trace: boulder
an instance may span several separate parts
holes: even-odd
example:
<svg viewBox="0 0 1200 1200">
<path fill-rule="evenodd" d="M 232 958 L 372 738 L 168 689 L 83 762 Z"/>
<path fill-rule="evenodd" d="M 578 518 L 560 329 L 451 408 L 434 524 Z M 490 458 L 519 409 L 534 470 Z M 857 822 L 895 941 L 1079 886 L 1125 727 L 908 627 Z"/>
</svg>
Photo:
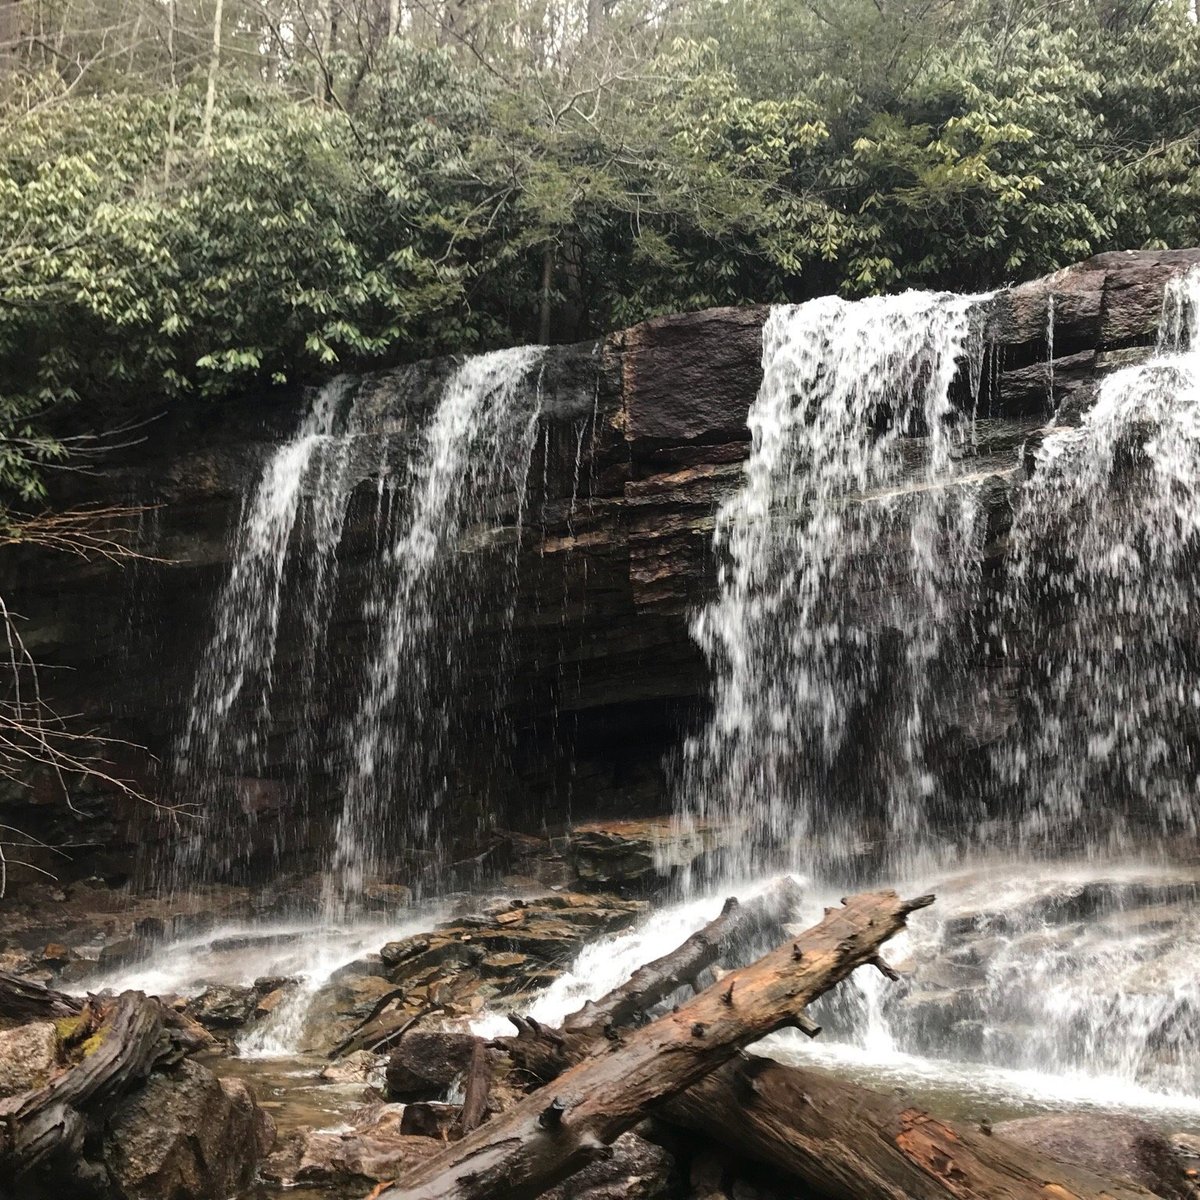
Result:
<svg viewBox="0 0 1200 1200">
<path fill-rule="evenodd" d="M 745 417 L 761 383 L 762 326 L 767 314 L 766 307 L 716 308 L 701 312 L 653 319 L 630 329 L 613 339 L 622 352 L 622 388 L 625 398 L 626 439 L 640 447 L 650 448 L 690 442 L 718 443 L 749 439 Z"/>
<path fill-rule="evenodd" d="M 461 1111 L 461 1105 L 434 1101 L 415 1101 L 405 1105 L 400 1130 L 404 1135 L 420 1136 L 448 1140 L 451 1130 Z"/>
<path fill-rule="evenodd" d="M 12 1096 L 44 1085 L 57 1064 L 59 1043 L 55 1025 L 51 1022 L 31 1022 L 0 1033 L 0 1098 Z"/>
<path fill-rule="evenodd" d="M 187 1013 L 207 1028 L 217 1030 L 236 1029 L 249 1021 L 254 1014 L 259 1001 L 259 995 L 254 987 L 229 984 L 218 984 L 208 988 L 188 1003 Z"/>
<path fill-rule="evenodd" d="M 993 1126 L 993 1134 L 1064 1162 L 1088 1168 L 1099 1174 L 1122 1176 L 1145 1187 L 1165 1200 L 1191 1200 L 1194 1194 L 1177 1150 L 1159 1130 L 1136 1118 L 1120 1115 L 1077 1113 L 1036 1116 L 1002 1122 Z"/>
<path fill-rule="evenodd" d="M 237 1080 L 220 1080 L 201 1064 L 187 1059 L 172 1070 L 153 1075 L 144 1087 L 119 1103 L 105 1125 L 102 1154 L 116 1195 L 123 1200 L 226 1200 L 252 1184 L 261 1161 L 274 1143 L 274 1127 L 245 1085 Z"/>
<path fill-rule="evenodd" d="M 442 1097 L 454 1081 L 465 1075 L 476 1039 L 471 1035 L 452 1031 L 412 1030 L 405 1035 L 393 1051 L 386 1069 L 387 1092 L 390 1099 L 405 1101 L 434 1100 Z"/>
<path fill-rule="evenodd" d="M 352 975 L 332 981 L 315 994 L 306 1020 L 303 1041 L 304 1049 L 325 1054 L 343 1043 L 375 1013 L 384 1011 L 391 1002 L 398 1002 L 403 996 L 402 990 L 389 980 L 373 975 Z"/>
</svg>

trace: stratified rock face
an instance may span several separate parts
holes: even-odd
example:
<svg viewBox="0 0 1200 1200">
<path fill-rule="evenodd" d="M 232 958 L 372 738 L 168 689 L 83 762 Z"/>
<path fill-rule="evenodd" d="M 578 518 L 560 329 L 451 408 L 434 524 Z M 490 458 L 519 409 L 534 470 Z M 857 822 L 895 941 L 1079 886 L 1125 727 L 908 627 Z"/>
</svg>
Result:
<svg viewBox="0 0 1200 1200">
<path fill-rule="evenodd" d="M 681 830 L 668 817 L 579 824 L 572 830 L 569 840 L 569 853 L 578 878 L 587 886 L 606 886 L 643 887 L 651 890 L 672 878 L 676 872 L 702 865 L 704 857 L 719 848 L 719 830 L 695 823 Z"/>
<path fill-rule="evenodd" d="M 689 632 L 690 614 L 714 592 L 715 566 L 711 545 L 716 506 L 739 484 L 750 447 L 746 416 L 761 380 L 763 308 L 717 310 L 653 320 L 594 344 L 551 350 L 541 375 L 543 427 L 531 466 L 518 571 L 498 579 L 476 621 L 471 663 L 445 715 L 455 736 L 471 748 L 448 781 L 465 860 L 484 803 L 494 824 L 516 830 L 660 814 L 668 808 L 668 762 L 705 712 L 709 669 Z M 0 565 L 0 589 L 11 610 L 28 615 L 23 633 L 58 711 L 79 714 L 90 728 L 147 749 L 115 748 L 116 771 L 172 802 L 169 777 L 150 757 L 169 764 L 210 626 L 213 600 L 228 571 L 230 531 L 267 455 L 299 425 L 300 398 L 272 393 L 212 408 L 188 406 L 146 426 L 146 441 L 115 456 L 96 479 L 70 479 L 59 502 L 134 502 L 155 506 L 144 516 L 142 549 L 170 562 L 142 562 L 125 570 L 22 550 L 7 551 Z M 1145 354 L 1155 337 L 1165 279 L 1200 257 L 1200 251 L 1111 253 L 996 296 L 988 322 L 975 447 L 988 489 L 990 556 L 1002 556 L 1008 497 L 1024 443 L 1055 406 L 1065 420 L 1089 403 L 1099 377 Z M 338 720 L 355 709 L 367 636 L 362 603 L 378 551 L 376 488 L 367 481 L 351 498 L 339 555 L 337 610 L 322 651 L 325 687 L 319 711 L 300 711 L 303 693 L 295 689 L 303 649 L 281 632 L 271 709 L 274 725 L 260 770 L 224 781 L 265 868 L 276 847 L 302 858 L 321 851 L 342 794 L 345 765 Z M 73 788 L 74 814 L 65 807 L 56 780 L 0 795 L 0 819 L 58 843 L 89 846 L 66 871 L 123 878 L 177 834 L 169 822 L 149 822 L 144 808 L 92 783 Z M 963 680 L 954 727 L 936 732 L 946 771 L 980 780 L 986 749 L 1013 725 L 1013 686 L 982 653 Z M 376 424 L 364 433 L 388 438 L 387 458 L 403 462 L 450 367 L 444 360 L 374 375 L 364 382 Z M 308 722 L 318 749 L 297 761 L 295 731 Z M 510 646 L 502 656 L 495 651 L 513 599 Z M 488 531 L 488 543 L 514 545 L 515 530 Z M 499 729 L 495 752 L 475 753 Z M 913 463 L 921 460 L 922 439 L 913 437 Z M 393 883 L 412 882 L 406 867 Z"/>
</svg>

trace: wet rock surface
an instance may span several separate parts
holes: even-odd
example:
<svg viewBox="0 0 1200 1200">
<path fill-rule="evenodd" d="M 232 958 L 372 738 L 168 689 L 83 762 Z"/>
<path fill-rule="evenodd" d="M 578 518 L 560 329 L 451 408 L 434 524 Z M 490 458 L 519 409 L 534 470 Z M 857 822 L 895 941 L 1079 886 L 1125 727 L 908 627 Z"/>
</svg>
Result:
<svg viewBox="0 0 1200 1200">
<path fill-rule="evenodd" d="M 762 307 L 664 317 L 616 334 L 601 345 L 556 348 L 547 360 L 542 409 L 546 430 L 529 473 L 533 492 L 517 575 L 512 641 L 500 687 L 485 652 L 504 618 L 499 609 L 482 612 L 454 729 L 507 728 L 514 746 L 499 765 L 487 754 L 461 764 L 447 808 L 472 815 L 484 798 L 497 826 L 513 830 L 514 837 L 478 839 L 471 819 L 446 832 L 460 883 L 529 872 L 518 837 L 547 824 L 662 813 L 666 793 L 662 764 L 705 706 L 708 670 L 689 632 L 689 615 L 712 594 L 716 572 L 710 540 L 716 506 L 738 484 L 749 445 L 746 415 L 760 380 Z M 208 411 L 174 411 L 93 480 L 73 482 L 72 502 L 138 496 L 164 505 L 142 548 L 174 562 L 139 568 L 138 601 L 144 612 L 171 612 L 169 627 L 126 619 L 129 586 L 118 571 L 18 551 L 6 560 L 5 594 L 15 609 L 34 615 L 26 636 L 50 671 L 55 707 L 166 759 L 228 560 L 227 533 L 242 497 L 270 449 L 296 427 L 302 400 L 282 393 Z M 1075 420 L 1101 377 L 1153 345 L 1165 278 L 1200 258 L 1197 250 L 1107 254 L 996 296 L 988 318 L 978 417 L 990 426 L 991 448 L 972 446 L 976 467 L 997 482 L 987 493 L 991 556 L 1002 560 L 1008 489 L 1020 476 L 1022 442 L 1058 405 L 1063 420 Z M 65 869 L 67 881 L 93 871 L 109 881 L 127 879 L 170 851 L 172 824 L 90 785 L 80 788 L 71 813 L 43 786 L 0 793 L 0 819 L 57 844 L 87 845 Z M 263 776 L 232 780 L 248 814 L 242 858 L 252 872 L 266 866 L 276 845 L 298 864 L 314 853 L 338 807 L 339 746 L 321 747 L 328 770 L 310 774 L 287 755 L 286 723 L 295 719 L 288 671 L 280 670 L 274 701 L 282 726 Z M 1013 727 L 1012 688 L 978 655 L 948 718 L 930 737 L 963 752 L 944 755 L 945 792 L 992 787 L 986 753 Z M 396 438 L 399 458 L 448 367 L 442 361 L 379 374 L 367 382 L 380 414 L 378 434 Z M 345 614 L 357 614 L 376 545 L 373 492 L 352 498 L 339 566 Z M 366 630 L 349 615 L 331 631 L 330 660 L 359 662 Z M 370 899 L 386 911 L 427 867 L 418 858 Z M 137 948 L 114 941 L 88 950 L 115 963 Z M 296 822 L 286 806 L 303 793 L 308 819 Z M 128 767 L 155 790 L 148 758 Z M 1046 367 L 1051 301 L 1054 314 L 1054 366 Z M 352 697 L 330 695 L 329 710 L 353 709 Z M 280 661 L 295 661 L 301 648 L 284 644 Z M 913 438 L 913 466 L 921 461 L 921 438 Z"/>
<path fill-rule="evenodd" d="M 113 1111 L 104 1133 L 104 1160 L 116 1195 L 129 1200 L 223 1200 L 247 1188 L 257 1175 L 258 1164 L 274 1144 L 274 1128 L 246 1086 L 238 1080 L 219 1080 L 209 1069 L 188 1060 L 169 1072 L 153 1076 L 147 1085 Z"/>
<path fill-rule="evenodd" d="M 1001 1122 L 993 1127 L 993 1134 L 1045 1154 L 1049 1157 L 1103 1173 L 1124 1177 L 1142 1185 L 1165 1200 L 1194 1200 L 1198 1192 L 1176 1148 L 1161 1132 L 1145 1122 L 1129 1117 L 1098 1114 L 1055 1114 Z"/>
<path fill-rule="evenodd" d="M 450 1031 L 426 1031 L 414 1029 L 402 1038 L 388 1060 L 386 1075 L 388 1096 L 392 1099 L 403 1102 L 436 1100 L 450 1090 L 452 1084 L 466 1074 L 476 1038 L 468 1034 Z"/>
<path fill-rule="evenodd" d="M 948 881 L 940 891 L 938 916 L 914 921 L 909 948 L 896 960 L 902 983 L 883 997 L 889 1022 L 911 1052 L 1044 1072 L 1069 1071 L 1072 1063 L 1087 1062 L 1092 1071 L 1162 1091 L 1191 1092 L 1200 1000 L 1188 963 L 1200 952 L 1200 927 L 1196 920 L 1200 881 L 1194 869 L 1164 864 L 1157 868 L 1133 868 L 1079 880 L 1043 867 L 1044 876 L 1007 880 L 983 872 Z M 1063 1010 L 1075 1014 L 1065 1028 L 1058 1015 Z"/>
<path fill-rule="evenodd" d="M 59 1041 L 56 1026 L 48 1022 L 33 1022 L 0 1032 L 0 1099 L 18 1094 L 44 1085 L 59 1064 Z"/>
<path fill-rule="evenodd" d="M 402 1176 L 404 1170 L 437 1153 L 441 1146 L 439 1139 L 408 1135 L 401 1130 L 405 1108 L 397 1104 L 374 1104 L 366 1107 L 352 1118 L 349 1128 L 339 1132 L 307 1130 L 294 1133 L 273 1153 L 263 1169 L 264 1179 L 289 1187 L 304 1184 L 359 1186 L 364 1192 L 378 1181 Z"/>
<path fill-rule="evenodd" d="M 713 825 L 694 824 L 682 829 L 669 818 L 584 823 L 572 828 L 568 841 L 570 858 L 580 882 L 589 887 L 619 886 L 652 890 L 661 887 L 680 871 L 699 866 L 721 846 L 721 831 Z"/>
</svg>

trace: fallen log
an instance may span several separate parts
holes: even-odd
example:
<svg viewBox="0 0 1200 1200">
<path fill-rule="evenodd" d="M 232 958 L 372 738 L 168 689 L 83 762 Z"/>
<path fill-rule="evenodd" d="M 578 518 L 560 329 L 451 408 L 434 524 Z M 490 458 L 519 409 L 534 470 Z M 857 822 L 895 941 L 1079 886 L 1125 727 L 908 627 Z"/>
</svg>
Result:
<svg viewBox="0 0 1200 1200">
<path fill-rule="evenodd" d="M 492 1074 L 487 1045 L 483 1038 L 476 1038 L 473 1048 L 465 1082 L 463 1103 L 451 1130 L 451 1136 L 457 1139 L 464 1136 L 481 1125 L 486 1118 Z"/>
<path fill-rule="evenodd" d="M 669 1101 L 658 1114 L 669 1123 L 719 1141 L 742 1155 L 773 1166 L 833 1200 L 1143 1200 L 1151 1200 L 1156 1194 L 1134 1183 L 1105 1176 L 1049 1158 L 963 1123 L 942 1121 L 902 1097 L 879 1093 L 817 1070 L 786 1066 L 762 1057 L 742 1056 Z"/>
<path fill-rule="evenodd" d="M 742 905 L 734 895 L 727 899 L 718 917 L 688 938 L 675 950 L 639 968 L 627 982 L 598 1000 L 587 1004 L 564 1019 L 563 1028 L 565 1032 L 592 1034 L 616 1029 L 629 1024 L 681 987 L 694 984 L 700 975 L 739 942 L 749 942 L 768 928 L 784 923 L 795 913 L 803 892 L 796 880 L 785 877 L 754 899 Z"/>
<path fill-rule="evenodd" d="M 548 1081 L 585 1055 L 602 1038 L 611 1038 L 619 1029 L 645 1019 L 649 1010 L 683 987 L 694 986 L 704 971 L 737 950 L 750 947 L 766 933 L 779 930 L 794 916 L 803 894 L 798 882 L 785 876 L 758 896 L 742 905 L 735 896 L 727 899 L 719 915 L 669 953 L 639 968 L 625 983 L 566 1017 L 561 1029 L 552 1029 L 528 1018 L 513 1014 L 509 1018 L 516 1028 L 516 1036 L 497 1039 L 495 1044 L 507 1052 L 515 1065 L 537 1079 Z"/>
<path fill-rule="evenodd" d="M 0 1019 L 22 1022 L 41 1019 L 54 1019 L 79 1013 L 83 1006 L 83 1001 L 71 996 L 7 972 L 0 972 Z"/>
<path fill-rule="evenodd" d="M 1003 1200 L 1148 1200 L 1154 1194 L 1134 1184 L 1060 1162 L 962 1123 L 941 1121 L 901 1098 L 881 1094 L 817 1070 L 782 1065 L 770 1059 L 743 1055 L 708 1075 L 655 1111 L 655 1115 L 672 1125 L 720 1143 L 737 1154 L 778 1169 L 832 1200 L 974 1200 L 977 1196 Z M 594 1032 L 589 1042 L 551 1028 L 527 1024 L 518 1037 L 505 1042 L 516 1049 L 521 1065 L 535 1064 L 547 1082 L 562 1070 L 563 1057 L 576 1062 L 604 1048 L 603 1032 Z M 604 1009 L 609 997 L 602 997 L 594 1007 Z"/>
<path fill-rule="evenodd" d="M 528 1200 L 608 1152 L 606 1147 L 665 1100 L 675 1096 L 733 1057 L 741 1048 L 785 1026 L 812 1027 L 802 1009 L 864 963 L 882 964 L 877 956 L 882 943 L 902 928 L 909 913 L 932 902 L 932 896 L 903 901 L 893 891 L 850 896 L 840 908 L 829 909 L 818 925 L 749 966 L 734 971 L 661 1019 L 604 1043 L 612 1050 L 590 1054 L 560 1077 L 447 1149 L 380 1194 L 390 1200 Z"/>
</svg>

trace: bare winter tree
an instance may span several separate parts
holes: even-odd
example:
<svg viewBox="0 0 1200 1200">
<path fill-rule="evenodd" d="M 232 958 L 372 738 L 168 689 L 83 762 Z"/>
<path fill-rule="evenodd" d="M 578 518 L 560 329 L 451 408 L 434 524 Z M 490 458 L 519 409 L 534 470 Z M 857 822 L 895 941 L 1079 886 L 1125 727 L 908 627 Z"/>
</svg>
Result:
<svg viewBox="0 0 1200 1200">
<path fill-rule="evenodd" d="M 38 665 L 21 634 L 22 617 L 0 598 L 0 778 L 22 788 L 32 787 L 35 776 L 50 774 L 65 806 L 73 810 L 72 784 L 85 777 L 98 782 L 114 793 L 149 802 L 140 789 L 113 767 L 112 752 L 131 748 L 131 743 L 98 735 L 81 727 L 74 716 L 57 712 L 43 690 Z M 148 557 L 135 547 L 136 522 L 148 509 L 137 506 L 105 506 L 44 513 L 14 520 L 9 514 L 0 528 L 0 548 L 31 547 L 119 564 Z M 0 899 L 6 894 L 11 866 L 19 865 L 36 872 L 44 872 L 25 855 L 30 850 L 55 852 L 56 848 L 13 826 L 0 823 Z"/>
</svg>

